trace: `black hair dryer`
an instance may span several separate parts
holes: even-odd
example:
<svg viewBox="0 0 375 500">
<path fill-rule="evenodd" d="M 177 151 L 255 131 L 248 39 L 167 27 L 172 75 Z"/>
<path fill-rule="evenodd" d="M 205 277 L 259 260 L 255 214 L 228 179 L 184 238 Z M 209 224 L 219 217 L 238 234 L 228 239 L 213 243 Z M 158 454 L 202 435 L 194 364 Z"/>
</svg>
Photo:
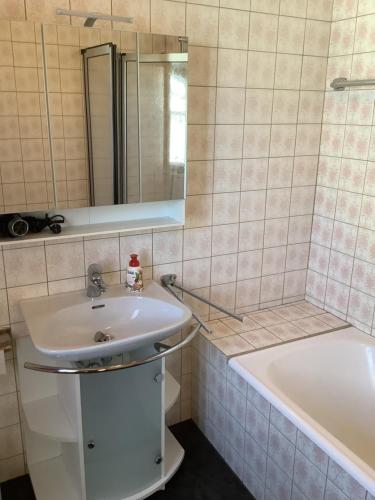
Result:
<svg viewBox="0 0 375 500">
<path fill-rule="evenodd" d="M 40 218 L 32 216 L 22 216 L 19 214 L 7 214 L 0 217 L 0 232 L 3 237 L 11 237 L 13 238 L 25 236 L 28 232 L 35 233 L 39 233 L 47 227 L 55 234 L 59 234 L 62 230 L 61 224 L 65 222 L 64 216 L 60 215 L 56 215 L 49 217 L 47 213 L 44 218 Z"/>
</svg>

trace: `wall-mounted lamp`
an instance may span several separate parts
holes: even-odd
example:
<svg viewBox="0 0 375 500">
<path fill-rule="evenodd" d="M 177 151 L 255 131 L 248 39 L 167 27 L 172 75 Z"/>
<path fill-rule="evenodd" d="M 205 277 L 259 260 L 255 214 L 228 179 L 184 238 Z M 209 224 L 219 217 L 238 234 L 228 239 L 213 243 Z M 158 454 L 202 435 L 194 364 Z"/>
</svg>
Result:
<svg viewBox="0 0 375 500">
<path fill-rule="evenodd" d="M 57 8 L 56 11 L 56 15 L 70 16 L 77 17 L 81 17 L 86 18 L 84 25 L 86 27 L 92 27 L 98 19 L 103 20 L 115 22 L 120 22 L 132 24 L 134 22 L 134 18 L 131 17 L 115 16 L 98 13 L 72 10 L 67 9 Z"/>
</svg>

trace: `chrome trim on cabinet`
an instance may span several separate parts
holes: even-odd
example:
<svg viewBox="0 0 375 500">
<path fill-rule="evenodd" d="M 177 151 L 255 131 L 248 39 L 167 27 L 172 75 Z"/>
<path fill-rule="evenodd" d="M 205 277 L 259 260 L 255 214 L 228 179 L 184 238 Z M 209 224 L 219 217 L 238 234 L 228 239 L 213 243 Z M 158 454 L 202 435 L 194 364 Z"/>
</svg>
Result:
<svg viewBox="0 0 375 500">
<path fill-rule="evenodd" d="M 58 367 L 47 365 L 42 365 L 31 362 L 24 362 L 24 368 L 35 371 L 47 373 L 60 374 L 71 374 L 76 375 L 101 373 L 121 370 L 131 368 L 149 363 L 167 356 L 179 350 L 189 343 L 196 335 L 201 327 L 201 323 L 197 323 L 193 328 L 187 337 L 181 341 L 165 350 L 144 359 L 131 361 L 127 363 L 107 366 L 82 368 L 66 367 Z"/>
</svg>

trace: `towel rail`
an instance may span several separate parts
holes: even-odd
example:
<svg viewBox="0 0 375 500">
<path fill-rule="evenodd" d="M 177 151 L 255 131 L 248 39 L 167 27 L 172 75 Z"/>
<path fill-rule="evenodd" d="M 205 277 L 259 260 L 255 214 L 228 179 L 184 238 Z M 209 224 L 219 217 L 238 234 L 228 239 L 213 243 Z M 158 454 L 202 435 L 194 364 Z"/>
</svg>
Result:
<svg viewBox="0 0 375 500">
<path fill-rule="evenodd" d="M 333 90 L 341 90 L 341 91 L 348 87 L 365 86 L 375 86 L 375 79 L 357 80 L 349 80 L 346 78 L 337 78 L 332 81 L 330 85 Z"/>
<path fill-rule="evenodd" d="M 162 285 L 170 291 L 174 295 L 178 298 L 176 294 L 173 289 L 173 287 L 216 309 L 233 318 L 241 322 L 244 322 L 244 317 L 236 314 L 230 311 L 218 304 L 214 303 L 191 291 L 181 286 L 176 283 L 176 278 L 177 278 L 175 274 L 167 274 L 160 277 Z M 194 317 L 201 322 L 204 329 L 209 332 L 210 330 L 205 328 L 208 326 L 193 313 L 193 317 Z"/>
<path fill-rule="evenodd" d="M 74 366 L 60 367 L 49 365 L 43 365 L 31 362 L 24 362 L 24 368 L 27 369 L 40 372 L 56 374 L 76 374 L 80 375 L 87 374 L 93 374 L 123 370 L 146 364 L 165 357 L 185 347 L 196 335 L 202 326 L 200 322 L 192 328 L 187 337 L 172 346 L 168 346 L 157 342 L 154 346 L 158 352 L 155 354 L 143 359 L 131 361 L 115 365 L 88 367 L 79 367 L 78 365 Z"/>
</svg>

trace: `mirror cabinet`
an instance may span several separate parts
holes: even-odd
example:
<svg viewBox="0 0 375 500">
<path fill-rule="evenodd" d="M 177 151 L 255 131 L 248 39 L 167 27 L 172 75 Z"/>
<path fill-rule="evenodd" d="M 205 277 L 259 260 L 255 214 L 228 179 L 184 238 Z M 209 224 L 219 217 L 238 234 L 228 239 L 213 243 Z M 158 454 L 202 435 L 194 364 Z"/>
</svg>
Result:
<svg viewBox="0 0 375 500">
<path fill-rule="evenodd" d="M 0 85 L 0 107 L 2 111 L 0 135 L 2 201 L 0 207 L 2 213 L 40 212 L 48 210 L 118 205 L 184 199 L 186 190 L 187 79 L 187 41 L 185 37 L 138 33 L 104 28 L 49 25 L 42 25 L 40 34 L 35 27 L 35 43 L 29 43 L 27 50 L 15 63 L 16 92 L 8 92 L 6 81 Z M 13 52 L 17 57 L 17 47 L 13 47 Z"/>
</svg>

